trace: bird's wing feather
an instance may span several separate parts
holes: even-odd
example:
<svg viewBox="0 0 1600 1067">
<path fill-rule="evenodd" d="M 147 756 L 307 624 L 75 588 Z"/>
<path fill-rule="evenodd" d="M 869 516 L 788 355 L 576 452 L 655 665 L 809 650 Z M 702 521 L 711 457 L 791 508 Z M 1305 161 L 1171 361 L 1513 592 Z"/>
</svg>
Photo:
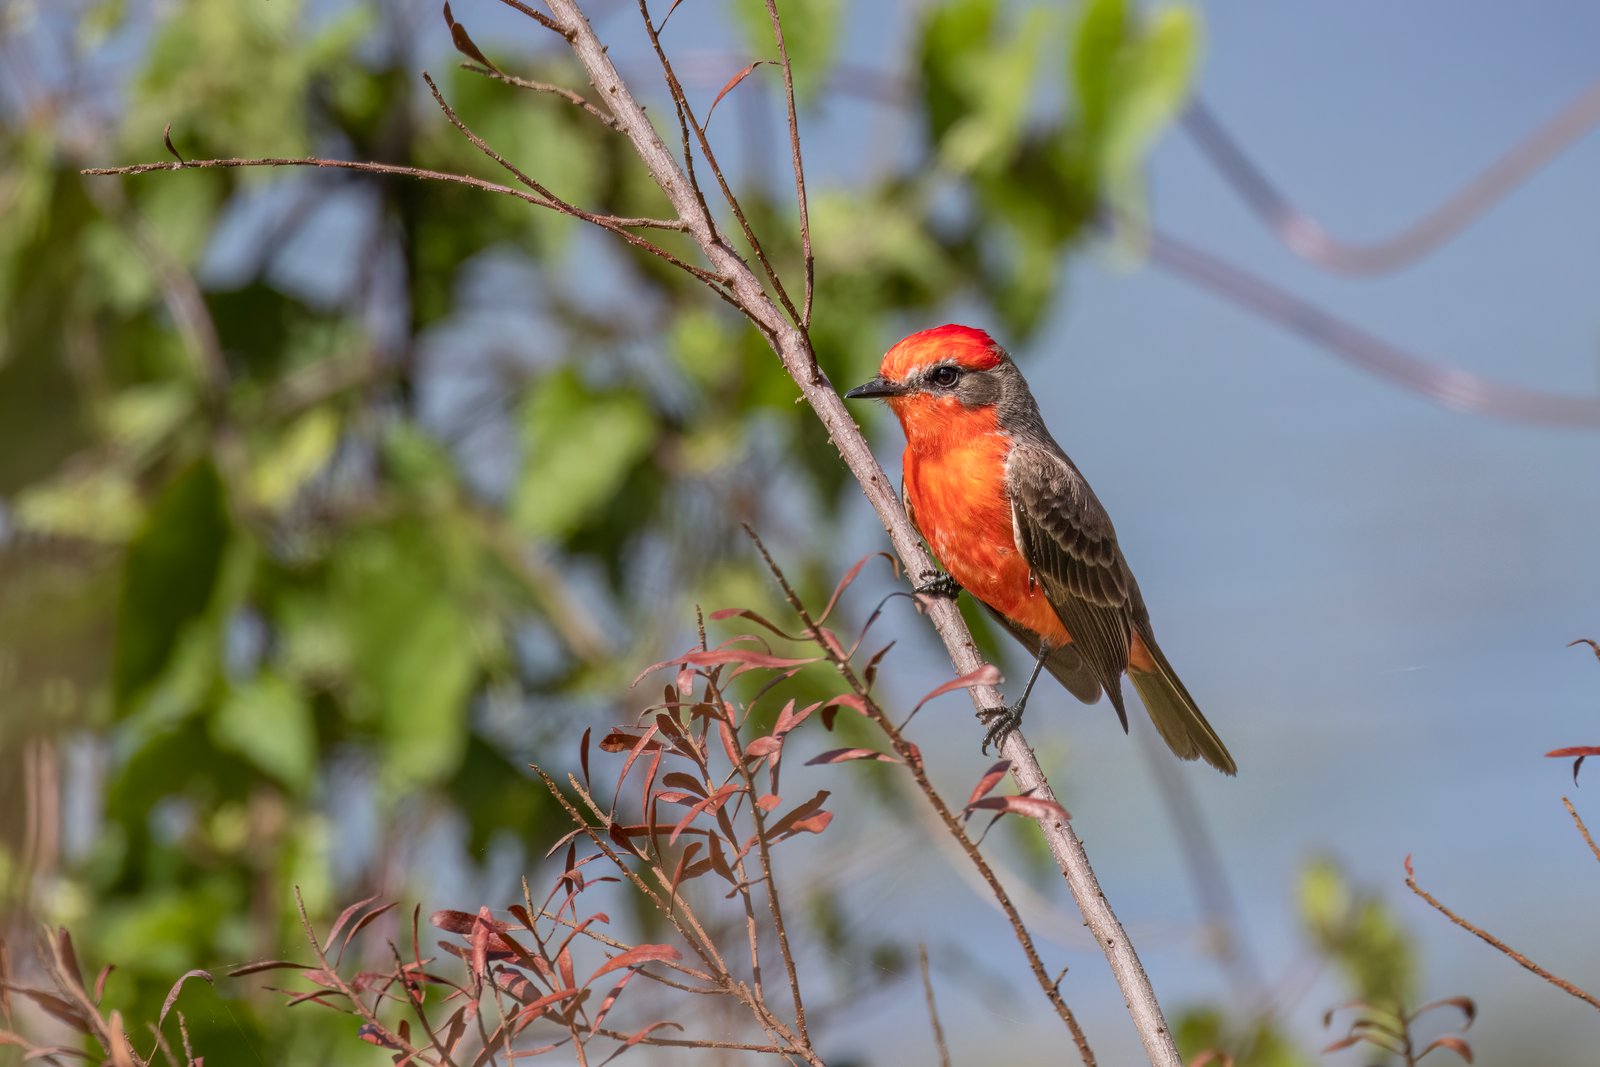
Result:
<svg viewBox="0 0 1600 1067">
<path fill-rule="evenodd" d="M 1033 574 L 1096 680 L 1111 698 L 1126 729 L 1127 724 L 1119 679 L 1127 667 L 1137 614 L 1142 614 L 1142 604 L 1130 571 L 1117 544 L 1111 520 L 1080 473 L 1059 452 L 1031 445 L 1018 445 L 1006 462 L 1016 541 Z"/>
<path fill-rule="evenodd" d="M 1073 643 L 1050 650 L 1044 665 L 1065 688 L 1084 703 L 1093 704 L 1099 700 L 1102 690 L 1096 671 L 1092 669 Z M 1008 631 L 1033 656 L 1038 656 L 1040 639 L 1038 635 L 1007 618 L 1004 614 L 984 605 L 990 615 Z"/>
</svg>

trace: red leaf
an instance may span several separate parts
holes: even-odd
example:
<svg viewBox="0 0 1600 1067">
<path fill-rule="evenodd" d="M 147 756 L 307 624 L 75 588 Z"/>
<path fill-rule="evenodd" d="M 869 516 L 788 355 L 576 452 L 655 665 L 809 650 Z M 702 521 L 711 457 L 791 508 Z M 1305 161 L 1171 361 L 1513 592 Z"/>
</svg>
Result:
<svg viewBox="0 0 1600 1067">
<path fill-rule="evenodd" d="M 1418 1060 L 1426 1056 L 1435 1049 L 1447 1049 L 1454 1052 L 1468 1064 L 1472 1064 L 1474 1060 L 1472 1050 L 1465 1040 L 1452 1035 L 1447 1035 L 1436 1039 L 1426 1046 L 1418 1056 Z"/>
<path fill-rule="evenodd" d="M 57 953 L 64 971 L 79 988 L 83 987 L 84 983 L 81 970 L 70 934 L 65 927 L 61 925 L 57 931 Z"/>
<path fill-rule="evenodd" d="M 463 935 L 468 934 L 472 928 L 476 918 L 473 914 L 462 911 L 445 909 L 436 911 L 431 914 L 429 919 L 430 925 L 447 932 Z"/>
<path fill-rule="evenodd" d="M 892 763 L 900 763 L 898 759 L 886 753 L 866 748 L 841 748 L 824 752 L 805 762 L 810 765 L 833 764 L 857 760 L 873 760 Z"/>
<path fill-rule="evenodd" d="M 380 916 L 397 906 L 398 900 L 370 911 L 355 923 L 349 929 L 340 948 L 336 962 L 342 961 L 342 956 L 352 940 L 359 932 Z"/>
<path fill-rule="evenodd" d="M 350 905 L 341 912 L 327 935 L 326 941 L 330 944 L 337 939 L 339 933 L 348 921 L 361 909 L 378 899 L 378 895 L 374 894 Z"/>
<path fill-rule="evenodd" d="M 453 45 L 458 51 L 499 74 L 499 69 L 487 59 L 472 40 L 464 27 L 454 20 L 448 1 L 443 8 L 444 17 L 451 34 Z"/>
<path fill-rule="evenodd" d="M 730 608 L 716 610 L 708 616 L 710 620 L 715 621 L 736 617 L 747 619 L 761 626 L 776 635 L 791 641 L 800 642 L 805 640 L 804 635 L 795 635 L 787 633 L 756 612 L 739 608 Z"/>
<path fill-rule="evenodd" d="M 611 752 L 629 751 L 642 739 L 638 736 L 620 729 L 616 729 L 604 737 L 599 743 L 600 751 Z M 657 749 L 663 747 L 661 742 L 651 740 L 649 747 Z M 647 734 L 644 739 L 649 739 Z M 651 726 L 652 732 L 655 727 Z"/>
<path fill-rule="evenodd" d="M 780 736 L 766 735 L 751 741 L 745 748 L 746 756 L 763 757 L 776 753 L 781 749 L 783 742 Z"/>
<path fill-rule="evenodd" d="M 831 794 L 826 790 L 821 790 L 811 798 L 798 805 L 769 828 L 769 835 L 775 840 L 803 832 L 821 833 L 832 819 L 832 814 L 822 810 L 822 805 Z"/>
<path fill-rule="evenodd" d="M 764 812 L 769 813 L 781 804 L 781 797 L 773 793 L 768 793 L 757 798 L 755 802 L 758 807 Z"/>
<path fill-rule="evenodd" d="M 838 583 L 829 601 L 816 621 L 819 626 L 829 617 L 842 595 L 857 577 L 865 565 L 874 558 L 881 557 L 889 559 L 893 565 L 893 558 L 886 553 L 878 552 L 863 557 L 857 561 Z"/>
<path fill-rule="evenodd" d="M 775 60 L 758 60 L 749 64 L 733 75 L 717 94 L 707 112 L 706 118 L 702 126 L 707 128 L 718 103 L 730 92 L 756 69 L 763 65 L 775 65 Z"/>
<path fill-rule="evenodd" d="M 627 758 L 618 776 L 617 787 L 611 806 L 613 813 L 623 784 L 634 762 L 650 743 L 654 735 L 659 729 L 658 725 L 652 724 L 642 736 L 638 737 Z M 658 741 L 654 746 L 655 751 L 659 752 L 662 746 Z"/>
<path fill-rule="evenodd" d="M 629 969 L 611 989 L 601 1003 L 594 1020 L 593 1026 L 597 1028 L 601 1026 L 605 1018 L 621 994 L 625 986 L 640 972 L 634 969 Z"/>
<path fill-rule="evenodd" d="M 1012 765 L 1010 759 L 1003 759 L 991 766 L 980 779 L 974 788 L 969 798 L 967 805 L 969 809 L 980 799 L 993 790 L 1009 771 Z"/>
<path fill-rule="evenodd" d="M 544 1014 L 546 1008 L 560 1001 L 577 995 L 581 990 L 569 987 L 554 991 L 531 1002 L 517 1013 L 515 1031 L 519 1032 L 528 1025 Z"/>
<path fill-rule="evenodd" d="M 1041 821 L 1068 821 L 1071 815 L 1057 802 L 1042 798 L 1017 795 L 985 797 L 970 804 L 966 810 L 995 810 L 1005 814 L 1015 814 Z"/>
<path fill-rule="evenodd" d="M 669 845 L 675 843 L 678 838 L 701 813 L 708 811 L 714 812 L 735 795 L 744 789 L 743 785 L 738 783 L 729 783 L 707 797 L 697 802 L 675 826 L 669 838 Z"/>
<path fill-rule="evenodd" d="M 208 971 L 201 969 L 192 969 L 177 978 L 169 990 L 159 1014 L 156 1026 L 158 1031 L 163 1028 L 167 1017 L 179 996 L 186 982 L 192 978 L 201 978 L 208 984 L 214 986 L 214 979 Z"/>
<path fill-rule="evenodd" d="M 586 727 L 582 736 L 580 748 L 580 758 L 581 768 L 586 789 L 590 789 L 589 749 L 591 739 L 592 727 Z"/>
<path fill-rule="evenodd" d="M 863 715 L 867 715 L 867 702 L 862 698 L 854 694 L 842 694 L 827 701 L 821 708 L 821 715 L 824 727 L 831 732 L 840 707 L 849 708 Z"/>
<path fill-rule="evenodd" d="M 227 972 L 228 977 L 241 977 L 270 970 L 283 969 L 298 970 L 302 971 L 311 969 L 306 965 L 284 960 L 263 960 L 244 965 Z"/>
<path fill-rule="evenodd" d="M 657 1029 L 670 1026 L 680 1031 L 684 1029 L 680 1024 L 669 1021 L 658 1021 L 643 1028 L 629 1037 L 620 1048 L 599 1065 L 601 1067 L 610 1062 L 629 1048 L 633 1047 L 643 1040 Z"/>
<path fill-rule="evenodd" d="M 1555 749 L 1544 754 L 1548 758 L 1583 757 L 1600 755 L 1600 746 L 1576 746 Z"/>
<path fill-rule="evenodd" d="M 666 774 L 661 779 L 663 786 L 686 791 L 701 797 L 707 796 L 707 786 L 697 778 L 685 772 L 679 771 L 674 771 Z"/>
<path fill-rule="evenodd" d="M 1475 1020 L 1477 1012 L 1476 1004 L 1470 997 L 1458 996 L 1434 1001 L 1424 1005 L 1410 1016 L 1414 1019 L 1426 1013 L 1441 1007 L 1453 1007 L 1459 1010 L 1464 1016 L 1463 1029 L 1470 1027 Z"/>
<path fill-rule="evenodd" d="M 663 944 L 647 944 L 634 947 L 610 959 L 596 970 L 584 985 L 592 984 L 601 975 L 627 967 L 635 967 L 651 962 L 676 962 L 682 958 L 681 952 L 672 946 Z"/>
<path fill-rule="evenodd" d="M 941 685 L 924 696 L 914 708 L 912 714 L 916 713 L 927 703 L 937 697 L 958 689 L 967 689 L 979 686 L 995 686 L 1002 680 L 1001 672 L 992 664 L 984 663 L 977 668 Z"/>
</svg>

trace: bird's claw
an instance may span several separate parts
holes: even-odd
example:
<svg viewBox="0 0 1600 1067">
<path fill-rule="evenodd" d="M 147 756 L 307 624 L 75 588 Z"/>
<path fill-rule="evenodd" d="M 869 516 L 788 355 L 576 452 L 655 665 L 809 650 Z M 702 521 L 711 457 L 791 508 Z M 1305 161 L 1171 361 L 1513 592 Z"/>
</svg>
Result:
<svg viewBox="0 0 1600 1067">
<path fill-rule="evenodd" d="M 1023 707 L 1021 701 L 1019 704 L 995 708 L 983 708 L 981 714 L 981 720 L 988 728 L 982 742 L 981 752 L 987 755 L 992 744 L 998 750 L 999 743 L 1009 734 L 1017 730 L 1022 719 Z"/>
<path fill-rule="evenodd" d="M 958 596 L 962 588 L 958 582 L 946 572 L 915 586 L 913 590 L 914 594 L 954 599 Z"/>
</svg>

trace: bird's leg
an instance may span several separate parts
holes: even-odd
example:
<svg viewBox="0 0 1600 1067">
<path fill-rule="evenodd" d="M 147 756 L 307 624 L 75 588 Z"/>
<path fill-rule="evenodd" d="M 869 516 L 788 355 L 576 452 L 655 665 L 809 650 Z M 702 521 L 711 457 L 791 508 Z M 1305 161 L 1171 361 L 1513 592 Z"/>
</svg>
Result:
<svg viewBox="0 0 1600 1067">
<path fill-rule="evenodd" d="M 1041 642 L 1037 658 L 1021 698 L 1014 704 L 1006 707 L 983 709 L 983 720 L 989 727 L 984 737 L 981 750 L 986 755 L 991 745 L 997 746 L 1004 737 L 1019 727 L 1027 701 L 1051 650 L 1051 646 L 1046 642 Z"/>
<path fill-rule="evenodd" d="M 913 594 L 933 596 L 951 599 L 957 599 L 962 587 L 949 573 L 942 573 L 914 587 Z"/>
</svg>

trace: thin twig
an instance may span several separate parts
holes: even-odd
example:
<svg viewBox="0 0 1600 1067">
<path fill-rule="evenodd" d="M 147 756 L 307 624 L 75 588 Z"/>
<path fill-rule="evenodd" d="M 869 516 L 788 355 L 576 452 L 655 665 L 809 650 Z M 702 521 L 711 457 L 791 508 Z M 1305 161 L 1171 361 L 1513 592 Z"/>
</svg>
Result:
<svg viewBox="0 0 1600 1067">
<path fill-rule="evenodd" d="M 802 314 L 799 324 L 802 331 L 808 331 L 811 319 L 814 282 L 814 261 L 809 224 L 808 203 L 806 191 L 796 108 L 793 72 L 777 7 L 776 0 L 766 0 L 766 5 L 778 50 L 783 75 L 792 164 L 796 192 L 804 273 L 804 288 Z"/>
<path fill-rule="evenodd" d="M 554 95 L 567 101 L 583 110 L 611 129 L 621 131 L 621 126 L 614 117 L 592 103 L 580 93 L 556 84 L 536 81 L 512 75 L 471 62 L 460 63 L 461 69 L 526 90 Z"/>
<path fill-rule="evenodd" d="M 639 0 L 640 9 L 675 103 L 680 108 L 708 166 L 752 251 L 793 324 L 797 326 L 804 320 L 788 294 L 720 166 L 703 125 L 696 118 L 684 90 L 675 73 L 649 17 L 647 0 Z M 696 182 L 692 185 L 709 222 L 712 217 Z M 561 7 L 572 4 L 574 0 L 560 0 Z"/>
<path fill-rule="evenodd" d="M 1483 929 L 1462 918 L 1417 884 L 1408 859 L 1408 866 L 1405 884 L 1420 898 L 1455 924 L 1473 934 L 1522 967 L 1560 989 L 1600 1010 L 1600 999 L 1568 981 L 1548 971 Z"/>
<path fill-rule="evenodd" d="M 1600 861 L 1600 848 L 1576 810 L 1569 798 L 1563 796 L 1562 801 L 1580 833 L 1596 859 Z"/>
<path fill-rule="evenodd" d="M 809 1046 L 810 1041 L 796 964 L 791 948 L 774 875 L 765 812 L 755 801 L 758 794 L 753 773 L 743 755 L 732 720 L 719 691 L 714 706 L 722 708 L 724 728 L 728 729 L 740 756 L 735 766 L 744 781 L 751 803 L 749 810 L 755 829 L 755 839 L 769 908 L 794 1006 L 797 1029 L 801 1042 Z M 719 808 L 718 815 L 723 815 L 725 809 Z"/>
<path fill-rule="evenodd" d="M 696 1038 L 690 1039 L 656 1038 L 651 1035 L 637 1040 L 636 1044 L 670 1047 L 743 1051 L 780 1055 L 786 1055 L 791 1051 L 779 1046 Z M 602 1027 L 592 1030 L 594 1034 L 623 1041 L 630 1040 L 632 1035 Z"/>
<path fill-rule="evenodd" d="M 534 9 L 520 0 L 500 0 L 503 4 L 516 10 L 545 28 L 570 41 L 573 32 L 561 26 L 546 15 Z"/>
<path fill-rule="evenodd" d="M 927 946 L 922 942 L 919 946 L 920 971 L 928 1013 L 941 1067 L 951 1067 L 951 1059 L 937 1009 L 930 973 Z"/>
<path fill-rule="evenodd" d="M 372 1027 L 374 1033 L 395 1048 L 410 1047 L 398 1035 L 391 1031 L 331 964 L 310 920 L 299 887 L 295 886 L 293 892 L 303 931 L 321 967 L 321 973 L 338 993 L 346 997 L 363 1020 Z M 454 1066 L 454 1062 L 445 1050 L 435 1042 L 443 1058 L 442 1063 Z"/>
</svg>

